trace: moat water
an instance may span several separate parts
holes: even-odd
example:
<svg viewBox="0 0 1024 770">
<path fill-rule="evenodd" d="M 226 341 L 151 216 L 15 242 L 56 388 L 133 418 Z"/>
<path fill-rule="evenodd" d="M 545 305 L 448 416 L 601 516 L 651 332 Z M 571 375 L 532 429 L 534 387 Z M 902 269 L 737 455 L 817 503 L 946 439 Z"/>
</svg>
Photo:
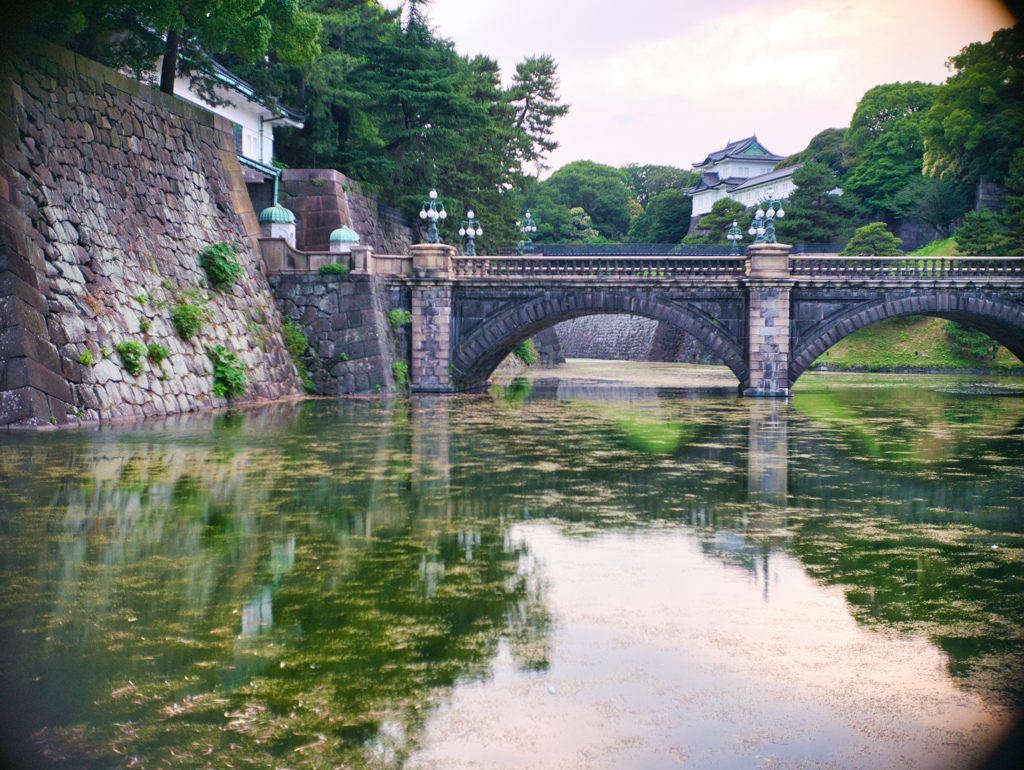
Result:
<svg viewBox="0 0 1024 770">
<path fill-rule="evenodd" d="M 716 368 L 579 362 L 515 379 L 477 396 L 312 400 L 75 432 L 0 435 L 0 755 L 13 767 L 182 768 L 934 768 L 975 767 L 999 741 L 1024 702 L 1024 382 L 943 377 L 805 375 L 791 401 L 737 399 L 731 375 Z"/>
</svg>

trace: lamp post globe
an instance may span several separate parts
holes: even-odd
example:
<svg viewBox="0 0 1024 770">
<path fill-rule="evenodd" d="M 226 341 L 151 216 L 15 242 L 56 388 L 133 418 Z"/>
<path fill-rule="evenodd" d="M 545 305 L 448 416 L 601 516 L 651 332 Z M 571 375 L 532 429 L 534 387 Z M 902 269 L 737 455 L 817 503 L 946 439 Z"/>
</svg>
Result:
<svg viewBox="0 0 1024 770">
<path fill-rule="evenodd" d="M 726 237 L 731 242 L 732 246 L 730 254 L 732 256 L 739 256 L 738 242 L 743 238 L 742 232 L 738 226 L 738 222 L 734 220 L 731 227 L 728 232 Z"/>
<path fill-rule="evenodd" d="M 447 212 L 445 211 L 443 201 L 439 200 L 436 189 L 432 189 L 429 194 L 429 200 L 424 202 L 419 213 L 420 220 L 429 220 L 429 225 L 427 233 L 427 243 L 439 243 L 439 236 L 437 224 L 439 220 L 443 220 L 447 218 Z"/>
<path fill-rule="evenodd" d="M 534 245 L 532 241 L 532 233 L 537 232 L 537 224 L 530 211 L 527 211 L 522 221 L 517 223 L 524 237 L 522 252 L 525 254 L 534 252 Z"/>
<path fill-rule="evenodd" d="M 459 235 L 465 237 L 466 241 L 464 252 L 466 256 L 477 256 L 475 246 L 474 237 L 483 235 L 483 230 L 479 223 L 475 218 L 475 212 L 471 209 L 467 211 L 467 220 L 465 220 L 459 230 Z"/>
</svg>

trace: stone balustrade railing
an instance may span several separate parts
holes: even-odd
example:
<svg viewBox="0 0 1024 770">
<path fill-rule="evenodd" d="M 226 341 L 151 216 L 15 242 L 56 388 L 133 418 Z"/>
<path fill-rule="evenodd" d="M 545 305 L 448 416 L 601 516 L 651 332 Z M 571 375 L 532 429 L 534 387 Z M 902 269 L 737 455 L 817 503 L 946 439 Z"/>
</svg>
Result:
<svg viewBox="0 0 1024 770">
<path fill-rule="evenodd" d="M 789 256 L 789 272 L 794 278 L 812 277 L 870 279 L 900 278 L 919 279 L 923 278 L 1024 277 L 1024 257 L 924 257 L 910 256 L 888 257 L 811 257 Z"/>
<path fill-rule="evenodd" d="M 747 273 L 746 260 L 742 257 L 545 257 L 452 257 L 450 268 L 452 277 L 465 279 L 484 278 L 546 279 L 569 277 L 604 278 L 675 278 L 682 277 L 735 278 L 742 277 Z"/>
<path fill-rule="evenodd" d="M 413 255 L 376 255 L 368 246 L 355 246 L 349 254 L 297 251 L 283 238 L 260 238 L 266 273 L 316 272 L 321 265 L 339 262 L 349 267 L 354 273 L 406 278 L 547 280 L 567 278 L 606 279 L 740 279 L 744 278 L 789 279 L 853 279 L 857 280 L 1010 278 L 1024 280 L 1024 257 L 844 257 L 821 255 L 792 255 L 785 244 L 766 244 L 750 247 L 748 256 L 618 256 L 547 256 L 543 255 L 471 257 L 455 256 L 453 248 L 440 244 L 420 244 L 412 247 Z"/>
</svg>

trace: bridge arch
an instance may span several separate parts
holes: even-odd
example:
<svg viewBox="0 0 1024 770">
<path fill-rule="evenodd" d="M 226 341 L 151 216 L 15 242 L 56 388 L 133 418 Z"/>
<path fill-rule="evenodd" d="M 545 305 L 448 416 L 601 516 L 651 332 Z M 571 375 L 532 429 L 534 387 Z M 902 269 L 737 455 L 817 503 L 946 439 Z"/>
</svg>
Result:
<svg viewBox="0 0 1024 770">
<path fill-rule="evenodd" d="M 742 388 L 747 382 L 748 368 L 742 343 L 716 324 L 715 320 L 694 308 L 666 301 L 645 298 L 626 292 L 604 291 L 589 291 L 569 296 L 540 295 L 525 300 L 488 319 L 457 344 L 452 356 L 451 381 L 460 391 L 484 386 L 495 369 L 521 342 L 560 322 L 587 315 L 604 314 L 631 314 L 665 322 L 682 330 L 715 352 L 737 377 Z"/>
<path fill-rule="evenodd" d="M 862 328 L 886 319 L 912 315 L 924 315 L 952 320 L 984 332 L 1024 361 L 1024 306 L 1017 302 L 991 295 L 934 292 L 893 299 L 884 299 L 862 305 L 815 325 L 798 340 L 793 350 L 789 372 L 791 387 L 817 358 L 839 341 Z"/>
</svg>

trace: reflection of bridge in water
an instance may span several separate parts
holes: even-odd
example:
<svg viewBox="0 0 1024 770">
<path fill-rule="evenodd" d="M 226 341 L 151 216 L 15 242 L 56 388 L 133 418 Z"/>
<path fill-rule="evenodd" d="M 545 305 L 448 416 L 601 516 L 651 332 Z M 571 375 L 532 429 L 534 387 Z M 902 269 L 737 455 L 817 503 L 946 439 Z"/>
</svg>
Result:
<svg viewBox="0 0 1024 770">
<path fill-rule="evenodd" d="M 412 314 L 412 389 L 423 393 L 483 388 L 494 369 L 519 343 L 562 321 L 591 314 L 628 314 L 642 316 L 674 325 L 716 353 L 733 372 L 744 395 L 788 395 L 793 384 L 823 351 L 862 327 L 892 317 L 930 314 L 982 330 L 1024 361 L 1024 258 L 868 257 L 854 258 L 789 254 L 789 246 L 768 243 L 749 247 L 749 257 L 457 257 L 450 246 L 420 243 L 409 257 L 375 257 L 364 247 L 355 258 L 357 272 L 374 273 L 407 290 Z"/>
</svg>

